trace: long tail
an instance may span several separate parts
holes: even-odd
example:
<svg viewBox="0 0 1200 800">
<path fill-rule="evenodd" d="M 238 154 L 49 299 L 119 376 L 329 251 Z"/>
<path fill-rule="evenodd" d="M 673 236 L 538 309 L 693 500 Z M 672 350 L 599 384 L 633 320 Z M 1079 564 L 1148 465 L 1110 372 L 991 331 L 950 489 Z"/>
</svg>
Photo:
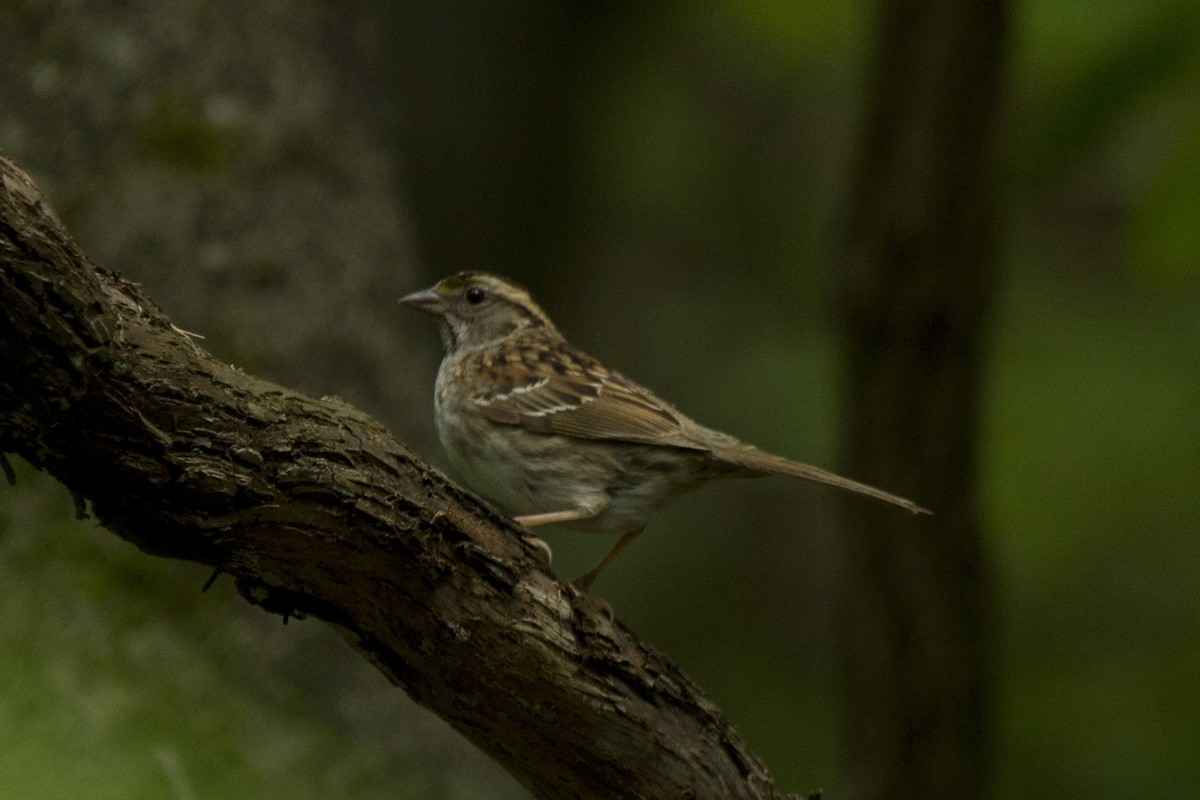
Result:
<svg viewBox="0 0 1200 800">
<path fill-rule="evenodd" d="M 789 460 L 747 445 L 718 450 L 713 453 L 717 458 L 762 474 L 781 474 L 825 484 L 874 498 L 905 509 L 915 514 L 932 514 L 928 510 L 907 499 L 860 482 L 849 479 L 813 466 Z"/>
</svg>

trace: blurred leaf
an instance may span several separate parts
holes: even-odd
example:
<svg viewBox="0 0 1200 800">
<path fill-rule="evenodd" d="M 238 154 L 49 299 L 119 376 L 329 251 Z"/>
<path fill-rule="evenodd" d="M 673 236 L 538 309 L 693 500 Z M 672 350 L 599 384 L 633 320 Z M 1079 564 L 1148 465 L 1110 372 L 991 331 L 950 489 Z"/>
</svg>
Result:
<svg viewBox="0 0 1200 800">
<path fill-rule="evenodd" d="M 1200 17 L 1194 4 L 1170 0 L 1155 7 L 1143 4 L 1039 3 L 1023 5 L 1016 85 L 1034 108 L 1025 118 L 1026 134 L 1018 155 L 1022 172 L 1037 176 L 1061 172 L 1063 165 L 1073 163 L 1097 144 L 1144 96 L 1174 76 L 1200 52 Z"/>
<path fill-rule="evenodd" d="M 871 18 L 875 6 L 862 0 L 843 0 L 839 2 L 798 4 L 787 0 L 726 0 L 717 6 L 716 13 L 735 36 L 740 35 L 774 63 L 789 70 L 814 54 L 845 46 L 849 43 L 869 39 L 864 21 Z"/>
<path fill-rule="evenodd" d="M 194 174 L 215 173 L 225 168 L 230 160 L 232 142 L 229 133 L 208 121 L 198 98 L 177 93 L 160 95 L 136 123 L 137 142 L 141 154 L 150 160 Z"/>
<path fill-rule="evenodd" d="M 1200 276 L 1200 118 L 1192 118 L 1190 129 L 1180 137 L 1177 147 L 1162 160 L 1158 172 L 1144 189 L 1141 197 L 1136 200 L 1130 238 L 1136 266 L 1148 274 L 1169 282 L 1185 281 Z"/>
<path fill-rule="evenodd" d="M 597 176 L 609 184 L 612 194 L 648 211 L 665 209 L 683 203 L 701 203 L 702 199 L 711 195 L 714 171 L 720 159 L 712 122 L 687 75 L 670 64 L 648 62 L 625 75 L 626 81 L 614 88 L 609 105 L 602 114 L 592 141 L 598 152 Z"/>
<path fill-rule="evenodd" d="M 1115 288 L 1084 279 L 1068 282 L 1049 268 L 1060 256 L 1046 249 L 1022 254 L 1000 310 L 988 401 L 986 484 L 997 555 L 1008 588 L 1004 611 L 1007 640 L 1001 668 L 999 784 L 1018 796 L 1050 793 L 1059 798 L 1185 797 L 1196 783 L 1195 720 L 1200 710 L 1198 684 L 1178 676 L 1193 675 L 1200 652 L 1200 627 L 1195 612 L 1200 594 L 1194 575 L 1200 544 L 1194 534 L 1200 503 L 1196 489 L 1200 459 L 1200 418 L 1193 412 L 1200 397 L 1200 349 L 1195 312 L 1200 286 L 1174 292 L 1132 282 Z"/>
</svg>

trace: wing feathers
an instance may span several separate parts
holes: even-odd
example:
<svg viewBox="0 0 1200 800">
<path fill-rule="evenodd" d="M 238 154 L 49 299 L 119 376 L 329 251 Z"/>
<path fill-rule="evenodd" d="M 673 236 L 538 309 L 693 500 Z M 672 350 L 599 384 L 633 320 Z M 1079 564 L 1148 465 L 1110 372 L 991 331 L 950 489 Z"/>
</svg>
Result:
<svg viewBox="0 0 1200 800">
<path fill-rule="evenodd" d="M 552 357 L 546 357 L 543 349 L 536 358 L 507 359 L 487 358 L 481 366 L 488 371 L 503 371 L 505 380 L 494 382 L 504 390 L 479 395 L 475 399 L 484 415 L 495 422 L 521 425 L 532 431 L 584 438 L 635 442 L 707 450 L 706 446 L 686 436 L 685 427 L 694 424 L 671 406 L 620 374 L 610 371 L 588 356 L 563 343 L 554 348 Z"/>
</svg>

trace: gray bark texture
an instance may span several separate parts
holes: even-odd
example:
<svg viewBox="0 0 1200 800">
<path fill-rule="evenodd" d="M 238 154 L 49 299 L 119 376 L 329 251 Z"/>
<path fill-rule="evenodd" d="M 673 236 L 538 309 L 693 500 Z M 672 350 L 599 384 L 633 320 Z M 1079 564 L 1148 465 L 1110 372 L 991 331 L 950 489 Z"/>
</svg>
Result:
<svg viewBox="0 0 1200 800">
<path fill-rule="evenodd" d="M 679 669 L 612 620 L 602 604 L 550 575 L 517 527 L 425 465 L 377 422 L 334 398 L 313 399 L 250 376 L 208 355 L 130 282 L 95 266 L 81 253 L 33 183 L 11 161 L 0 157 L 0 453 L 16 453 L 64 484 L 107 528 L 151 554 L 205 563 L 233 576 L 243 597 L 273 612 L 322 618 L 416 701 L 438 713 L 538 796 L 546 798 L 788 798 L 721 713 Z"/>
</svg>

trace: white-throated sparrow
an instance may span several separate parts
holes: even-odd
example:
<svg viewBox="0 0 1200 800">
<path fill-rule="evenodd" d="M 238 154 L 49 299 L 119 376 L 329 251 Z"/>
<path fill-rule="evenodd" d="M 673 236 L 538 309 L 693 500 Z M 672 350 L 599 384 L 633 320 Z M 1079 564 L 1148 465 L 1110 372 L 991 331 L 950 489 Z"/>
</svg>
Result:
<svg viewBox="0 0 1200 800">
<path fill-rule="evenodd" d="M 709 479 L 781 474 L 812 480 L 873 497 L 916 513 L 930 513 L 908 500 L 873 487 L 759 450 L 726 434 L 699 425 L 654 394 L 569 344 L 524 288 L 503 278 L 479 272 L 463 272 L 403 298 L 401 303 L 437 316 L 446 353 L 435 381 L 435 412 L 438 435 L 453 465 L 472 487 L 527 527 L 556 523 L 584 531 L 623 534 L 603 559 L 575 582 L 583 588 L 645 527 L 648 516 L 668 499 Z"/>
</svg>

